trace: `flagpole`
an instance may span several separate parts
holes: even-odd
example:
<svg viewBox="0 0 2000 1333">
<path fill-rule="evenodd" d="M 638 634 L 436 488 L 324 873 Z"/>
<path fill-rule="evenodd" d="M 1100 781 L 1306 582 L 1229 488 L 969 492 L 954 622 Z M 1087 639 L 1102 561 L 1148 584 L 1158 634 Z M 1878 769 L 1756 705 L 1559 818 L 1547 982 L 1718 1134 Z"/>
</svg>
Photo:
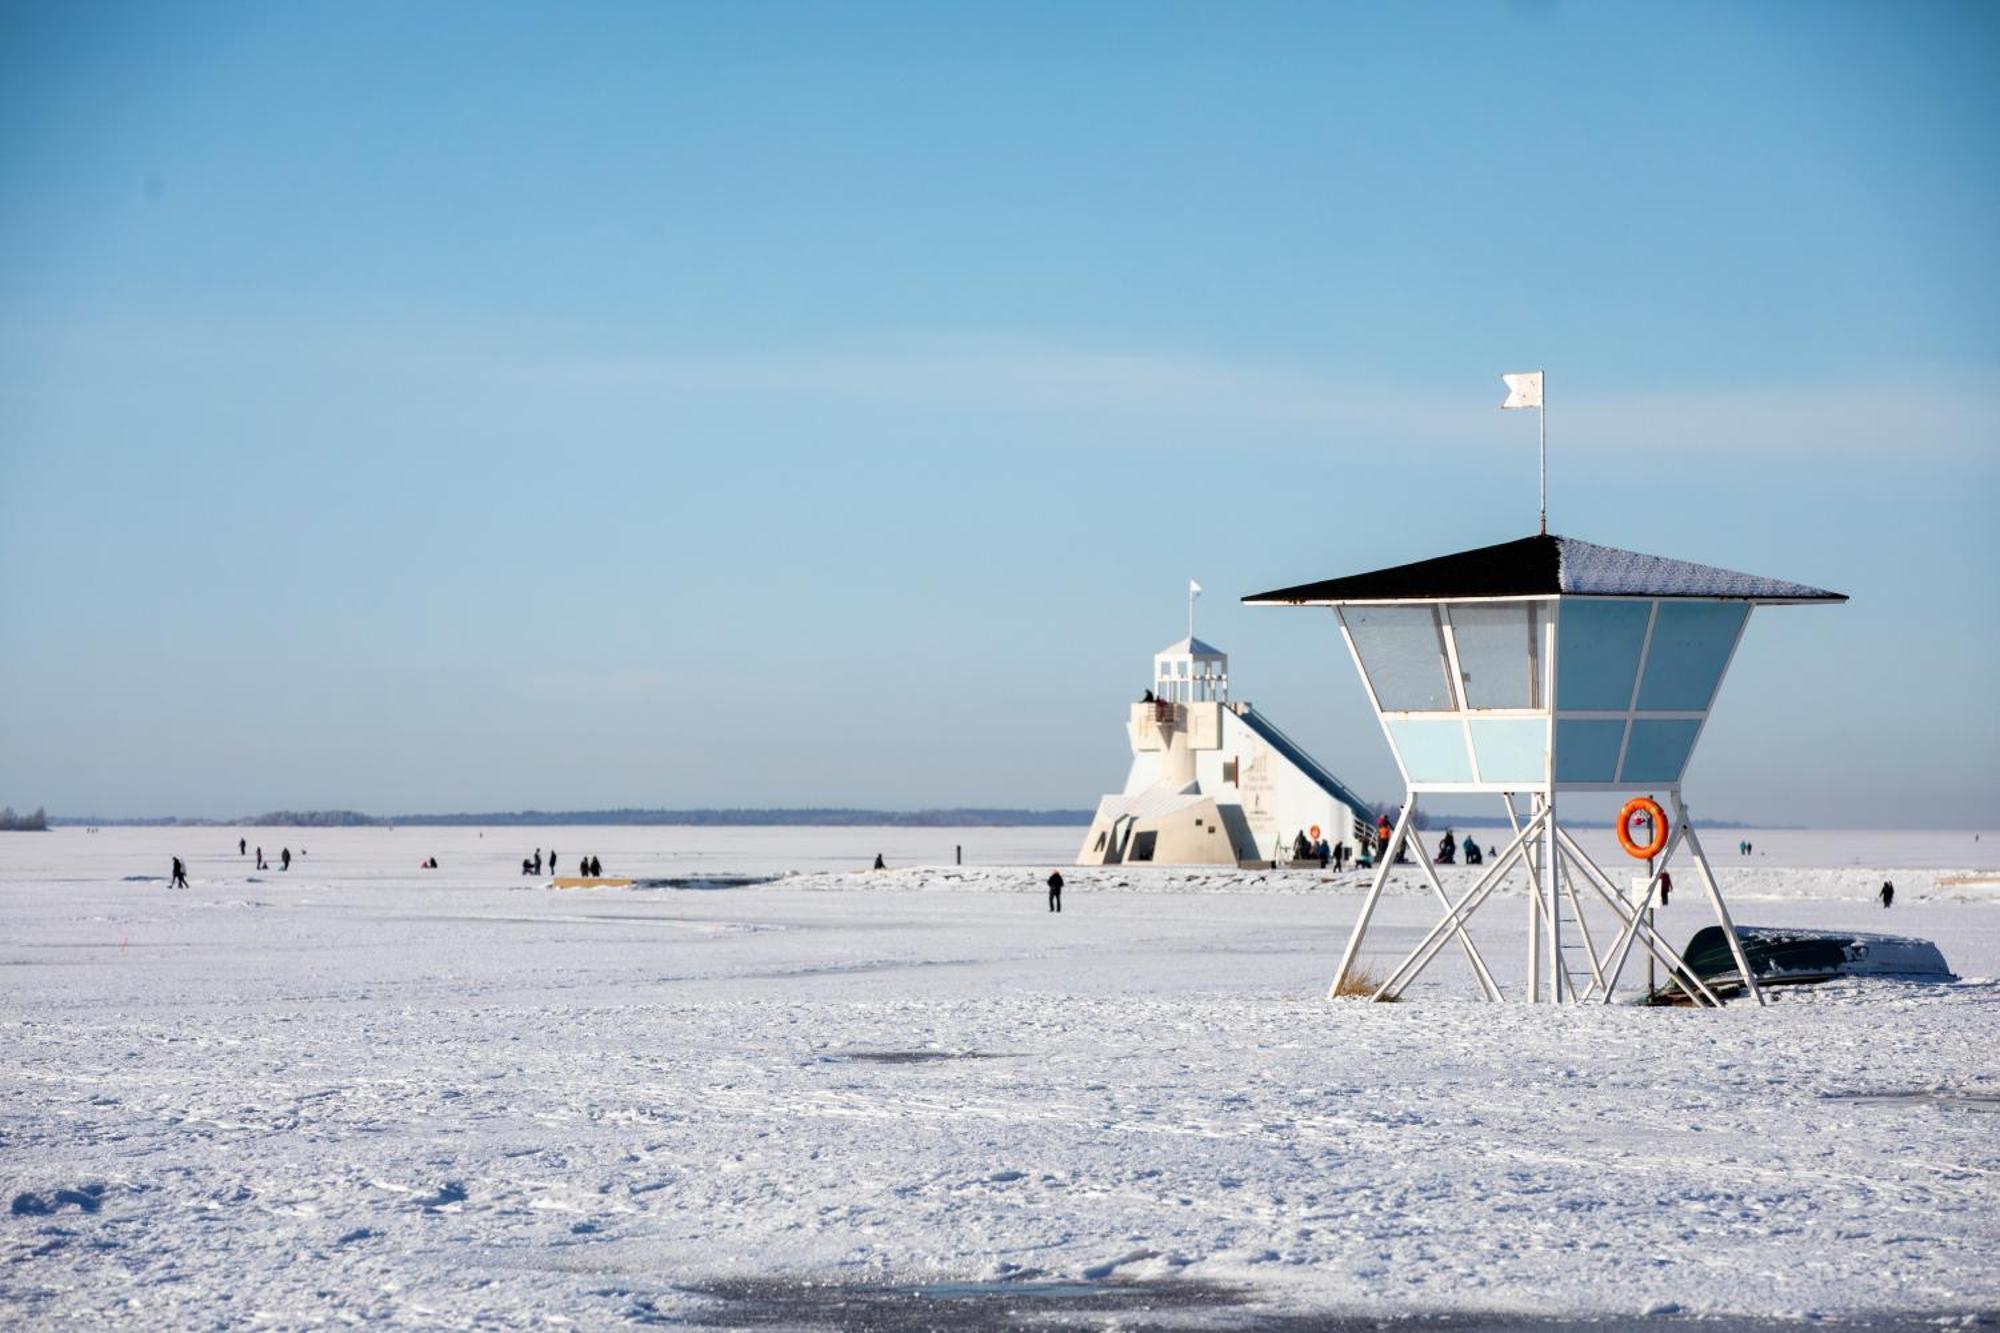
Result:
<svg viewBox="0 0 2000 1333">
<path fill-rule="evenodd" d="M 1194 635 L 1195 599 L 1197 595 L 1191 581 L 1187 596 L 1188 606 L 1188 636 L 1191 645 Z"/>
<path fill-rule="evenodd" d="M 1547 534 L 1547 503 L 1546 499 L 1547 477 L 1546 446 L 1546 385 L 1544 372 L 1542 376 L 1542 384 L 1538 409 L 1538 416 L 1540 427 L 1540 531 L 1543 536 Z"/>
</svg>

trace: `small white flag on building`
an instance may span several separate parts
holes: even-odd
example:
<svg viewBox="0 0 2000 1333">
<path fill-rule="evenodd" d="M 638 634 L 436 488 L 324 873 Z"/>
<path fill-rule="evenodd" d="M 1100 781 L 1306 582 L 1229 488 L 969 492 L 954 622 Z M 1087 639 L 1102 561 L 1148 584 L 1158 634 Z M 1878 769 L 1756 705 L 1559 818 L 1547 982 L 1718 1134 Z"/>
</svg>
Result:
<svg viewBox="0 0 2000 1333">
<path fill-rule="evenodd" d="M 1201 585 L 1196 581 L 1191 579 L 1189 582 L 1189 595 L 1192 597 L 1199 596 L 1203 591 Z"/>
<path fill-rule="evenodd" d="M 1543 406 L 1543 371 L 1502 374 L 1502 378 L 1509 391 L 1509 397 L 1501 404 L 1502 409 L 1539 408 Z"/>
</svg>

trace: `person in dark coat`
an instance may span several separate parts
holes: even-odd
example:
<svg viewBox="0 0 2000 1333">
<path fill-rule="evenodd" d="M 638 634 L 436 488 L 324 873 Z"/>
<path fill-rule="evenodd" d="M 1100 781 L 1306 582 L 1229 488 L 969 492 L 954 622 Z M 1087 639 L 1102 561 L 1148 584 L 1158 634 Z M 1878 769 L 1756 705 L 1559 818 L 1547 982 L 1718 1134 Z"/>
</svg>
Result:
<svg viewBox="0 0 2000 1333">
<path fill-rule="evenodd" d="M 1892 906 L 1895 890 L 1892 882 L 1884 881 L 1878 895 L 1882 908 L 1887 909 Z"/>
<path fill-rule="evenodd" d="M 288 871 L 292 859 L 292 855 L 288 847 L 281 849 L 281 869 Z"/>
<path fill-rule="evenodd" d="M 239 838 L 239 856 L 247 854 L 247 839 L 243 838 Z"/>
<path fill-rule="evenodd" d="M 1061 901 L 1061 894 L 1064 882 L 1059 872 L 1052 872 L 1047 881 L 1049 900 L 1049 911 L 1057 913 L 1062 912 Z"/>
<path fill-rule="evenodd" d="M 256 863 L 255 868 L 259 870 L 266 870 L 268 867 L 262 851 L 261 846 L 257 846 L 255 853 Z"/>
<path fill-rule="evenodd" d="M 881 871 L 887 869 L 883 855 L 878 853 L 874 859 L 872 868 L 877 871 Z"/>
<path fill-rule="evenodd" d="M 184 864 L 180 858 L 172 857 L 170 888 L 187 889 L 189 885 L 186 877 Z"/>
</svg>

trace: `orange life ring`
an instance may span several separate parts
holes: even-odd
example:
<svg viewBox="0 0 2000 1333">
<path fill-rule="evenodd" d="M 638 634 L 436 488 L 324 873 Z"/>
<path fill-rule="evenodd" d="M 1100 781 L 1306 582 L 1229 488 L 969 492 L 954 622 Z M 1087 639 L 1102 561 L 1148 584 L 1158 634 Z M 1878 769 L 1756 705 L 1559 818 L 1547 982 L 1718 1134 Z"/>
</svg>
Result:
<svg viewBox="0 0 2000 1333">
<path fill-rule="evenodd" d="M 1620 810 L 1616 824 L 1617 837 L 1625 852 L 1635 859 L 1648 860 L 1658 855 L 1666 846 L 1669 835 L 1667 820 L 1662 807 L 1650 797 L 1641 797 L 1627 802 Z M 1632 817 L 1643 813 L 1649 818 L 1652 831 L 1652 841 L 1643 846 L 1635 842 L 1629 830 Z"/>
</svg>

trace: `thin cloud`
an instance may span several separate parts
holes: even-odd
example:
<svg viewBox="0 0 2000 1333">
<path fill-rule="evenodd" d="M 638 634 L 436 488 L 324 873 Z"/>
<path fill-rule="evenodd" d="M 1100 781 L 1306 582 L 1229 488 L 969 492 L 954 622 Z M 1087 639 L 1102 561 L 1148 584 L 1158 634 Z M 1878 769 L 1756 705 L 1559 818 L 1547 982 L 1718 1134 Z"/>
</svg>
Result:
<svg viewBox="0 0 2000 1333">
<path fill-rule="evenodd" d="M 1067 414 L 1307 428 L 1364 446 L 1406 440 L 1485 440 L 1506 433 L 1497 415 L 1486 421 L 1477 394 L 1489 388 L 1496 410 L 1500 389 L 1482 382 L 1447 404 L 1436 387 L 1349 382 L 1296 370 L 1142 354 L 1035 352 L 906 353 L 755 358 L 637 359 L 547 366 L 548 380 L 599 390 L 710 397 L 755 396 L 990 413 Z M 1787 384 L 1758 389 L 1686 387 L 1670 392 L 1579 393 L 1551 408 L 1565 439 L 1614 447 L 1712 451 L 1962 454 L 1989 451 L 2000 444 L 2000 389 L 1985 383 L 1941 385 L 1872 382 L 1825 385 Z"/>
</svg>

